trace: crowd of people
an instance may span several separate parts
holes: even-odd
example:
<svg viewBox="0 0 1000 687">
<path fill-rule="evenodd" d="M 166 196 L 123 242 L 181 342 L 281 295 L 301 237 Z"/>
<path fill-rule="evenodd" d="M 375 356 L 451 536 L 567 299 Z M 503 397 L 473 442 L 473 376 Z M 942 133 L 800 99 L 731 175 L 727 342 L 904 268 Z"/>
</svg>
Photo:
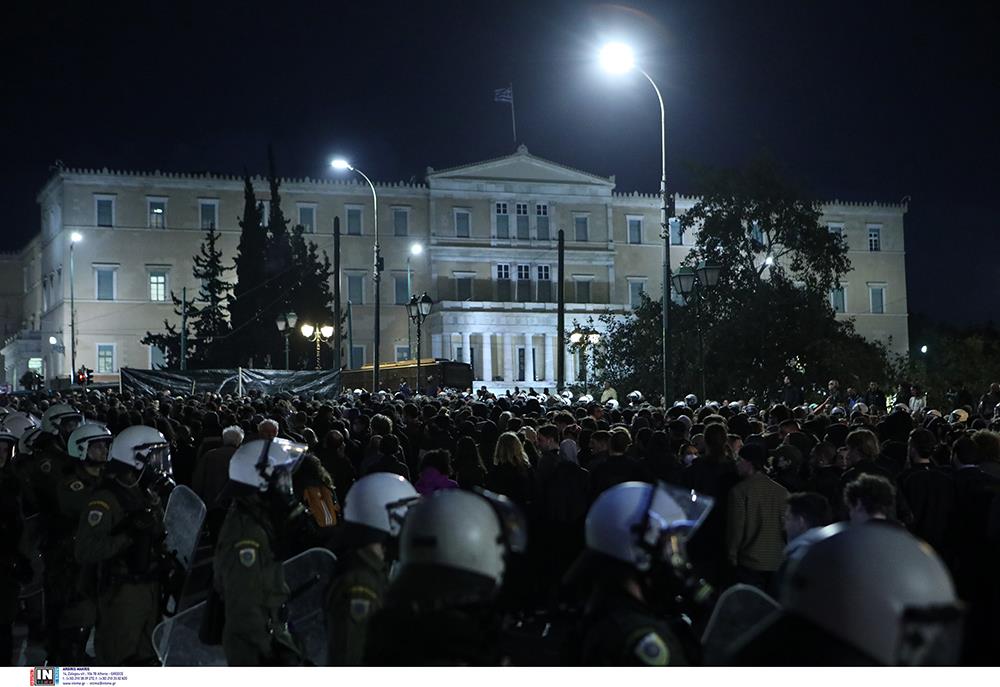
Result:
<svg viewBox="0 0 1000 687">
<path fill-rule="evenodd" d="M 221 647 L 229 665 L 301 665 L 309 661 L 288 610 L 292 595 L 281 565 L 296 554 L 318 547 L 336 554 L 335 572 L 324 584 L 327 665 L 687 665 L 708 662 L 703 636 L 723 591 L 732 588 L 772 596 L 778 611 L 752 621 L 713 661 L 766 665 L 993 664 L 1000 594 L 1000 386 L 993 384 L 977 402 L 940 410 L 929 407 L 921 391 L 902 386 L 890 400 L 873 385 L 862 395 L 831 380 L 823 403 L 808 404 L 789 380 L 773 403 L 700 401 L 692 395 L 665 408 L 630 392 L 622 401 L 608 383 L 598 398 L 540 394 L 441 391 L 435 397 L 353 391 L 332 400 L 261 394 L 244 396 L 81 390 L 0 397 L 0 662 L 16 661 L 13 627 L 26 624 L 51 665 L 156 665 L 152 634 L 167 609 L 207 594 L 200 640 Z M 200 540 L 213 551 L 211 574 L 200 596 L 191 573 L 168 548 L 164 508 L 177 484 L 191 488 L 208 508 Z M 44 589 L 42 612 L 25 599 L 34 584 Z"/>
</svg>

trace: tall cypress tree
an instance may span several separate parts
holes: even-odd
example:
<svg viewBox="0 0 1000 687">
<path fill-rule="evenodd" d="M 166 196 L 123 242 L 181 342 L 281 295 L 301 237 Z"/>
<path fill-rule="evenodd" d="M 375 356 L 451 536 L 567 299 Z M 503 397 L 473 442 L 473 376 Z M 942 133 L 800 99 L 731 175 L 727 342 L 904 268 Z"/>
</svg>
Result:
<svg viewBox="0 0 1000 687">
<path fill-rule="evenodd" d="M 231 325 L 233 330 L 239 330 L 239 334 L 229 338 L 226 348 L 230 351 L 229 365 L 245 365 L 254 357 L 254 365 L 261 365 L 265 344 L 261 329 L 256 323 L 265 302 L 264 297 L 269 291 L 260 287 L 266 279 L 267 233 L 262 223 L 261 208 L 258 204 L 249 174 L 244 171 L 244 212 L 240 220 L 241 234 L 234 263 L 237 281 L 228 298 Z"/>
</svg>

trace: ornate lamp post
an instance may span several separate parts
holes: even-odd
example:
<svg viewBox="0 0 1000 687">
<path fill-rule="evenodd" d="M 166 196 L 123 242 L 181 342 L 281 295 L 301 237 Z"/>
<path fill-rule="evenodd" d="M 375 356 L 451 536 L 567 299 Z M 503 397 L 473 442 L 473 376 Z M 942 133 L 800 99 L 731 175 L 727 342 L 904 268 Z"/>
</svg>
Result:
<svg viewBox="0 0 1000 687">
<path fill-rule="evenodd" d="M 316 357 L 315 370 L 321 370 L 321 344 L 327 342 L 333 337 L 335 329 L 332 325 L 324 325 L 317 328 L 314 325 L 306 323 L 301 326 L 300 331 L 303 336 L 309 340 L 315 342 L 315 353 Z"/>
<path fill-rule="evenodd" d="M 714 288 L 718 282 L 720 267 L 716 265 L 703 263 L 696 268 L 686 267 L 681 267 L 672 279 L 674 288 L 683 296 L 686 303 L 694 300 L 696 307 L 696 321 L 699 346 L 699 361 L 702 403 L 707 402 L 702 322 L 702 312 L 701 303 L 703 295 L 701 290 Z"/>
<path fill-rule="evenodd" d="M 278 330 L 284 338 L 284 345 L 285 367 L 286 370 L 290 369 L 290 336 L 296 325 L 298 319 L 296 313 L 292 311 L 287 313 L 279 313 L 276 319 L 276 326 Z"/>
<path fill-rule="evenodd" d="M 588 347 L 596 346 L 600 341 L 600 334 L 592 331 L 578 331 L 570 333 L 570 342 L 574 345 L 580 346 L 583 359 L 583 366 L 585 393 L 589 395 L 589 362 L 587 354 Z"/>
<path fill-rule="evenodd" d="M 421 355 L 422 323 L 430 313 L 434 302 L 425 291 L 419 299 L 414 293 L 407 305 L 407 312 L 410 320 L 416 325 L 417 339 L 416 359 L 417 361 L 416 384 L 416 393 L 419 394 L 421 387 Z"/>
</svg>

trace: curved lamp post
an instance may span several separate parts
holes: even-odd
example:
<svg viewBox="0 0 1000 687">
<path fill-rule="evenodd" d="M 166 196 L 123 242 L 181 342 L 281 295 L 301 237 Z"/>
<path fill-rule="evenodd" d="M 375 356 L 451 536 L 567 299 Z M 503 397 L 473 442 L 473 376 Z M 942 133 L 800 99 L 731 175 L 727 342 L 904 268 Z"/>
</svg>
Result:
<svg viewBox="0 0 1000 687">
<path fill-rule="evenodd" d="M 581 346 L 581 350 L 583 358 L 583 366 L 585 393 L 589 395 L 589 376 L 588 372 L 589 364 L 587 353 L 588 348 L 595 346 L 600 342 L 601 335 L 592 331 L 583 331 L 577 330 L 570 334 L 570 343 Z"/>
<path fill-rule="evenodd" d="M 416 393 L 420 395 L 421 383 L 421 341 L 422 323 L 430 313 L 434 303 L 425 291 L 419 299 L 414 293 L 407 305 L 407 312 L 410 320 L 416 325 L 417 339 L 417 345 L 416 358 L 417 362 L 416 381 Z"/>
<path fill-rule="evenodd" d="M 374 294 L 374 326 L 373 359 L 373 383 L 372 394 L 377 393 L 380 388 L 380 290 L 381 274 L 384 265 L 380 252 L 378 225 L 377 194 L 374 184 L 364 172 L 351 165 L 346 159 L 338 158 L 331 161 L 331 167 L 336 170 L 348 170 L 358 173 L 368 184 L 371 190 L 373 198 L 374 255 L 373 268 Z"/>
<path fill-rule="evenodd" d="M 284 338 L 284 345 L 285 367 L 286 370 L 290 369 L 290 336 L 296 325 L 298 319 L 295 311 L 285 313 L 279 313 L 276 319 L 276 326 L 278 330 Z"/>
<path fill-rule="evenodd" d="M 332 325 L 324 325 L 317 328 L 311 324 L 305 323 L 300 328 L 301 334 L 307 339 L 315 342 L 315 353 L 316 357 L 315 370 L 321 370 L 321 344 L 327 342 L 333 337 L 335 329 Z"/>
<path fill-rule="evenodd" d="M 662 279 L 663 283 L 662 308 L 663 331 L 662 336 L 662 365 L 663 385 L 662 390 L 665 408 L 670 406 L 669 370 L 670 366 L 668 314 L 670 296 L 671 275 L 670 270 L 670 244 L 669 219 L 673 214 L 672 198 L 668 196 L 666 183 L 665 128 L 665 111 L 663 99 L 659 88 L 646 71 L 636 65 L 631 47 L 621 43 L 611 43 L 604 46 L 600 53 L 600 62 L 606 71 L 616 74 L 622 74 L 634 69 L 644 76 L 653 88 L 658 100 L 660 111 L 661 155 L 661 169 L 660 192 L 662 202 L 661 211 L 661 228 L 664 242 L 663 253 Z"/>
<path fill-rule="evenodd" d="M 424 247 L 422 243 L 415 242 L 410 245 L 407 255 L 406 263 L 407 269 L 407 292 L 413 294 L 412 274 L 411 263 L 411 257 L 422 255 Z M 407 341 L 408 355 L 412 360 L 413 356 L 412 336 L 410 324 L 408 321 L 407 330 L 408 343 Z"/>
<path fill-rule="evenodd" d="M 686 266 L 679 269 L 672 279 L 674 288 L 683 296 L 687 304 L 693 299 L 696 305 L 696 324 L 699 346 L 699 360 L 701 391 L 701 400 L 706 403 L 706 384 L 703 335 L 701 320 L 702 311 L 701 304 L 704 289 L 714 288 L 718 282 L 720 270 L 719 265 L 703 263 L 696 268 Z"/>
<path fill-rule="evenodd" d="M 75 322 L 75 289 L 74 291 L 75 280 L 74 246 L 83 239 L 82 234 L 75 231 L 70 234 L 69 257 L 70 287 L 70 312 L 71 364 L 70 378 L 72 383 L 76 370 L 76 345 Z"/>
</svg>

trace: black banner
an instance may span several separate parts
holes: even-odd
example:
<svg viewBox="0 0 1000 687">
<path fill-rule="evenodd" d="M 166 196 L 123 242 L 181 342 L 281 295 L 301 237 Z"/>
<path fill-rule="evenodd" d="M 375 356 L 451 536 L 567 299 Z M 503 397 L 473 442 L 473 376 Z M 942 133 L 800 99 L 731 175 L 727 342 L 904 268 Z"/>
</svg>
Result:
<svg viewBox="0 0 1000 687">
<path fill-rule="evenodd" d="M 332 370 L 302 371 L 235 369 L 213 369 L 178 371 L 121 368 L 121 387 L 142 394 L 154 394 L 168 390 L 174 395 L 188 395 L 207 392 L 222 394 L 247 394 L 252 391 L 269 394 L 286 393 L 293 395 L 305 395 L 325 398 L 335 396 L 339 391 L 340 373 Z"/>
</svg>

